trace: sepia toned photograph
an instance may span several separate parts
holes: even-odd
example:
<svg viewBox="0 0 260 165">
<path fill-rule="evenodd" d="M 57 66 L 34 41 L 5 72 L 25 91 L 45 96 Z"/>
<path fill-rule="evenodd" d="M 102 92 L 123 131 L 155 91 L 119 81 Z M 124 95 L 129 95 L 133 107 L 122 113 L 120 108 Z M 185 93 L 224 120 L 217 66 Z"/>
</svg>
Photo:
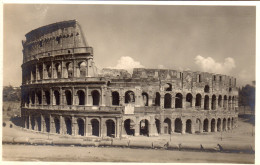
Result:
<svg viewBox="0 0 260 165">
<path fill-rule="evenodd" d="M 256 6 L 192 5 L 83 4 L 3 4 L 3 68 L 2 121 L 2 162 L 9 162 L 120 162 L 157 163 L 214 163 L 255 164 L 255 101 L 256 71 Z"/>
</svg>

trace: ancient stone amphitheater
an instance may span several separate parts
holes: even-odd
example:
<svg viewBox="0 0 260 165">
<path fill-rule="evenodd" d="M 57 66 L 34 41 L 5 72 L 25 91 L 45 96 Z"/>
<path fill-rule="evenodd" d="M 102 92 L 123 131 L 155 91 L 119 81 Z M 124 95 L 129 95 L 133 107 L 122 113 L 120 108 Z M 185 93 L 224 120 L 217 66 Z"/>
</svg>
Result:
<svg viewBox="0 0 260 165">
<path fill-rule="evenodd" d="M 155 69 L 135 68 L 132 75 L 125 70 L 105 69 L 98 73 L 93 60 L 93 48 L 88 45 L 85 39 L 80 24 L 75 20 L 70 20 L 56 23 L 41 27 L 26 34 L 26 40 L 22 42 L 23 46 L 22 83 L 22 92 L 21 113 L 24 127 L 36 131 L 47 132 L 55 134 L 82 136 L 97 136 L 101 137 L 108 136 L 113 137 L 136 136 L 157 136 L 160 134 L 190 134 L 227 131 L 237 126 L 238 91 L 235 78 L 224 75 L 201 72 L 181 71 L 162 69 Z"/>
</svg>

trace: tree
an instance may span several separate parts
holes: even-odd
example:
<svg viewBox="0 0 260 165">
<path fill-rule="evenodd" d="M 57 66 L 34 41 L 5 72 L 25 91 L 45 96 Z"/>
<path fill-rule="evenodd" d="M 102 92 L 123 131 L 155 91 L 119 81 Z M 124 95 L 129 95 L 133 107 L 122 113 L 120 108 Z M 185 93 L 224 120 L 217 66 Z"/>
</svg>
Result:
<svg viewBox="0 0 260 165">
<path fill-rule="evenodd" d="M 244 87 L 241 88 L 243 89 L 239 89 L 239 105 L 242 106 L 249 106 L 252 111 L 256 110 L 255 109 L 255 88 L 254 84 L 253 86 L 248 84 Z"/>
<path fill-rule="evenodd" d="M 4 86 L 3 89 L 3 101 L 20 101 L 21 99 L 21 89 L 19 88 L 15 88 L 10 85 L 8 86 Z"/>
</svg>

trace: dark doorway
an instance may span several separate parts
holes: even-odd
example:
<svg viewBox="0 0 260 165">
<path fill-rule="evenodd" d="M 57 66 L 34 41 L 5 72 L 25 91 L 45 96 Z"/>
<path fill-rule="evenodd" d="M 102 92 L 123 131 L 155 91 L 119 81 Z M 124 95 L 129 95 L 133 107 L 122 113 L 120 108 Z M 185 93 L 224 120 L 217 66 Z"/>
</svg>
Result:
<svg viewBox="0 0 260 165">
<path fill-rule="evenodd" d="M 124 127 L 127 135 L 134 135 L 135 131 L 135 124 L 133 120 L 129 119 L 128 119 L 124 121 Z"/>
<path fill-rule="evenodd" d="M 77 93 L 79 102 L 79 105 L 85 105 L 85 92 L 81 90 L 80 89 Z"/>
<path fill-rule="evenodd" d="M 164 102 L 164 108 L 171 108 L 171 98 L 172 100 L 171 94 L 167 93 L 166 95 L 165 93 Z"/>
<path fill-rule="evenodd" d="M 94 106 L 99 106 L 100 99 L 100 95 L 98 91 L 97 90 L 93 90 L 95 91 L 92 91 L 92 95 L 93 103 Z"/>
<path fill-rule="evenodd" d="M 113 120 L 107 120 L 106 122 L 107 132 L 107 136 L 111 137 L 115 137 L 115 124 Z"/>
<path fill-rule="evenodd" d="M 203 123 L 203 130 L 204 132 L 208 132 L 208 119 L 205 119 Z"/>
<path fill-rule="evenodd" d="M 192 133 L 192 123 L 190 119 L 189 118 L 186 122 L 186 133 Z"/>
<path fill-rule="evenodd" d="M 66 132 L 68 135 L 72 135 L 72 123 L 70 118 L 66 118 L 65 120 L 66 128 Z"/>
<path fill-rule="evenodd" d="M 149 136 L 149 129 L 148 126 L 149 128 L 149 124 L 148 120 L 144 119 L 140 121 L 140 135 Z"/>
<path fill-rule="evenodd" d="M 155 122 L 158 135 L 159 134 L 161 133 L 160 128 L 160 120 L 156 119 L 155 118 Z"/>
<path fill-rule="evenodd" d="M 178 119 L 175 119 L 175 132 L 180 133 L 182 132 L 182 122 L 180 118 L 176 118 Z"/>
<path fill-rule="evenodd" d="M 83 136 L 84 136 L 84 120 L 83 119 L 79 119 L 77 120 L 78 128 L 78 135 Z"/>
<path fill-rule="evenodd" d="M 119 105 L 119 93 L 115 91 L 113 92 L 112 93 L 112 105 Z"/>
<path fill-rule="evenodd" d="M 211 122 L 211 132 L 215 132 L 215 123 L 216 125 L 215 119 L 212 119 Z"/>
<path fill-rule="evenodd" d="M 55 131 L 58 135 L 60 132 L 60 120 L 58 118 L 54 118 L 55 130 Z"/>
<path fill-rule="evenodd" d="M 93 119 L 91 120 L 92 130 L 92 135 L 95 136 L 99 136 L 99 121 L 97 119 Z"/>
</svg>

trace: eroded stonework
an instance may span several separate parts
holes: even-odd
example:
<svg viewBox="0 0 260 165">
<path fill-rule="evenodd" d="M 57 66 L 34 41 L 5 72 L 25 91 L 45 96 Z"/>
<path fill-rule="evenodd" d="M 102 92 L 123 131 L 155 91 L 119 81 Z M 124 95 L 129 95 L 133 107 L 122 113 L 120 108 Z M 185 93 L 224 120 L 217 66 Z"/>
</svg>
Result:
<svg viewBox="0 0 260 165">
<path fill-rule="evenodd" d="M 26 39 L 23 43 L 23 57 L 22 72 L 23 76 L 22 85 L 22 109 L 23 127 L 37 131 L 61 134 L 88 136 L 108 136 L 113 137 L 146 135 L 151 136 L 156 136 L 159 134 L 216 132 L 225 131 L 233 128 L 237 125 L 238 91 L 235 78 L 224 75 L 202 72 L 180 71 L 164 69 L 155 69 L 135 68 L 132 75 L 125 70 L 105 69 L 98 73 L 93 60 L 93 48 L 88 45 L 78 22 L 73 20 L 56 23 L 41 27 L 26 34 Z"/>
</svg>

